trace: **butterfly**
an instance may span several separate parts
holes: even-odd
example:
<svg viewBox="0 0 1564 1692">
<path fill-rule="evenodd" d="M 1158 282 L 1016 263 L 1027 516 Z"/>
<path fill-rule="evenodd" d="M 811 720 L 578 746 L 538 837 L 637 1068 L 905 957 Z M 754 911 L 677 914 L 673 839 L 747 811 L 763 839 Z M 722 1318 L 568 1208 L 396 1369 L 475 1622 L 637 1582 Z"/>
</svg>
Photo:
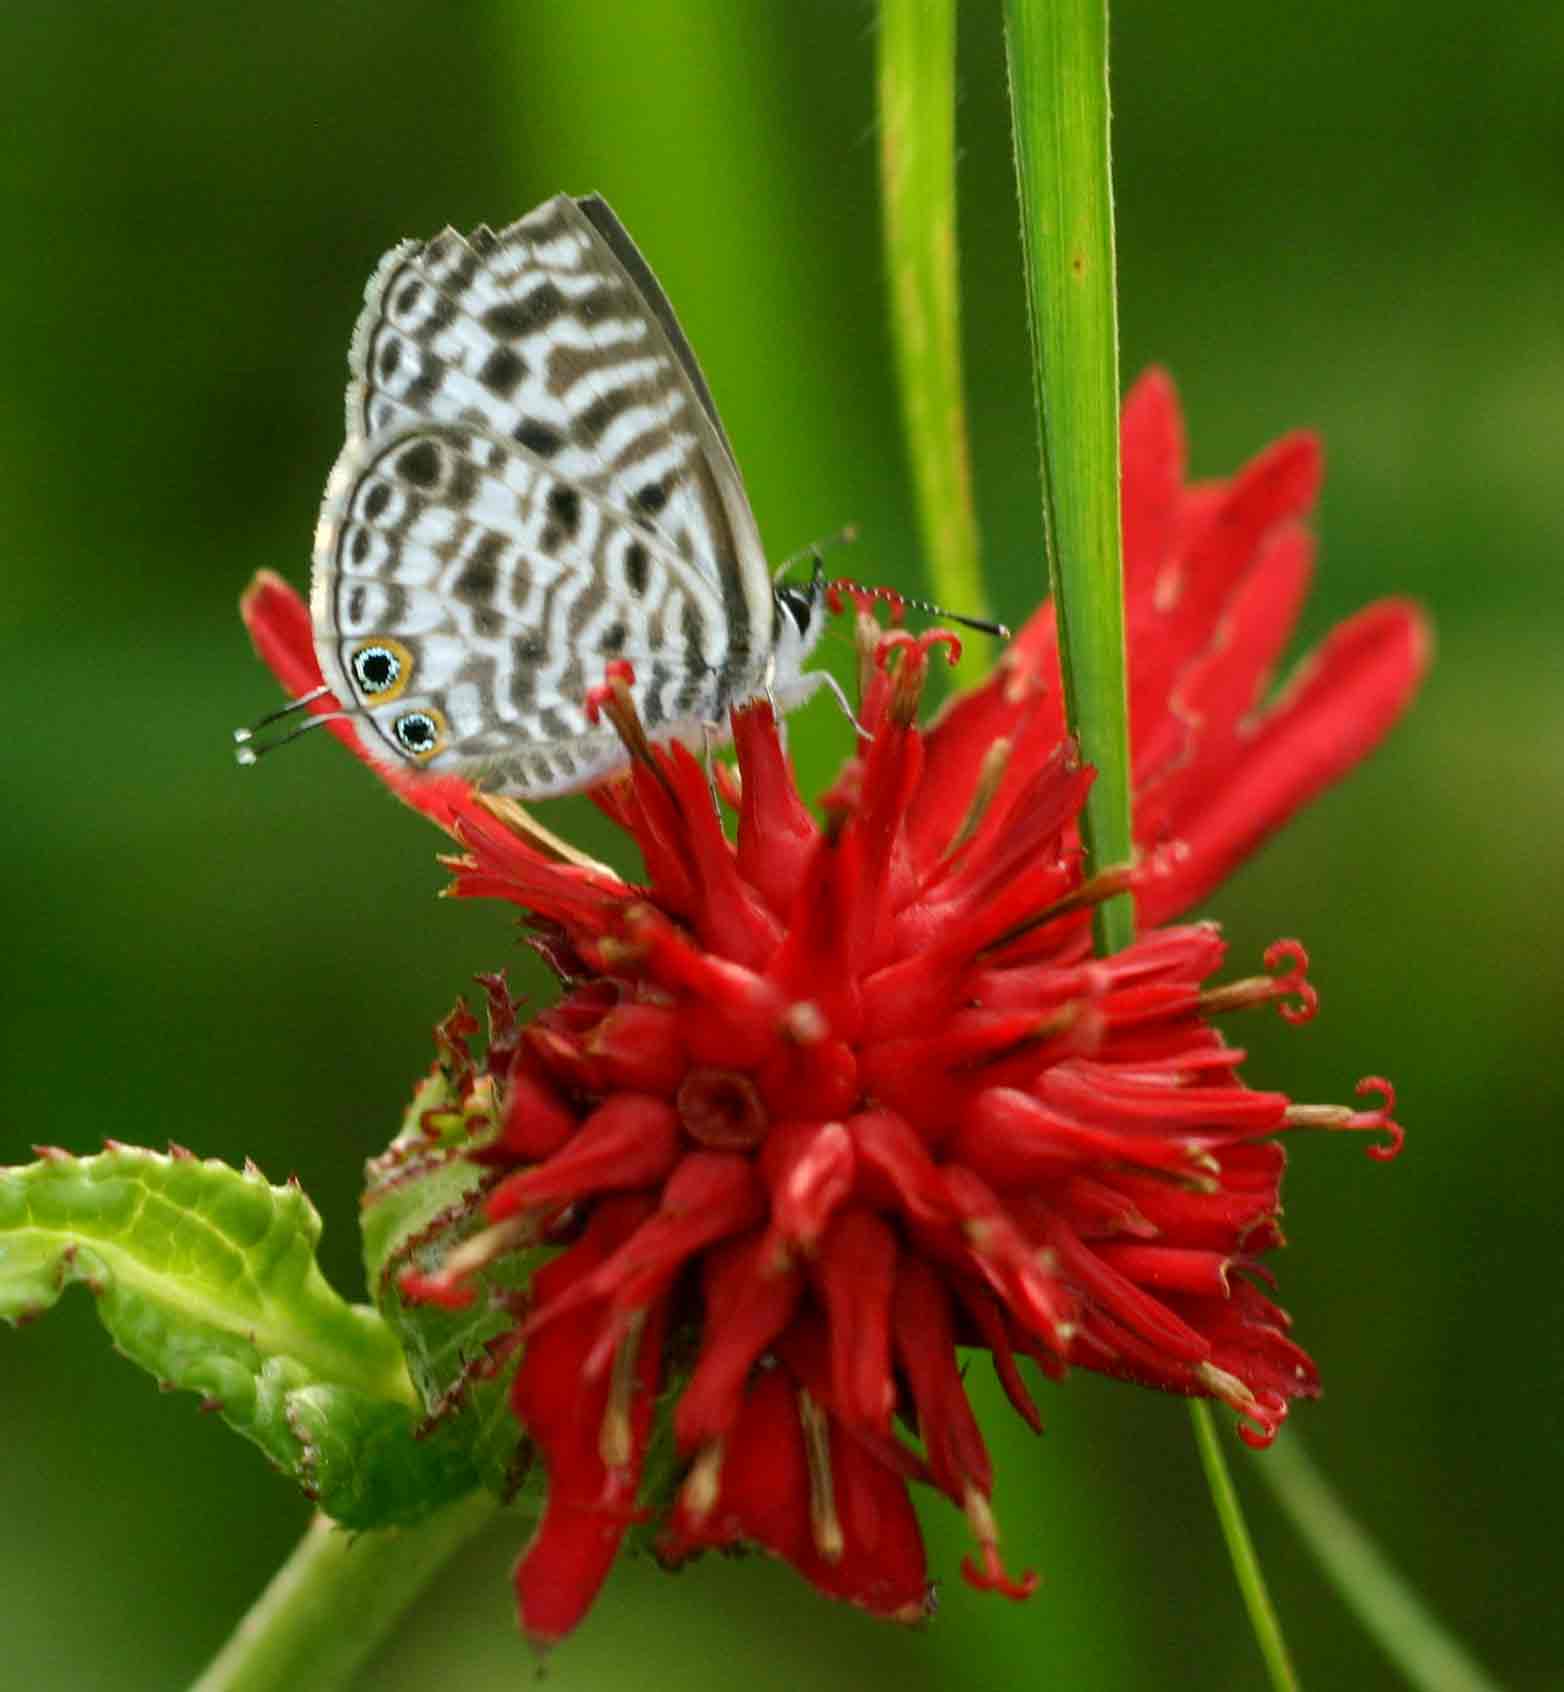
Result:
<svg viewBox="0 0 1564 1692">
<path fill-rule="evenodd" d="M 627 761 L 618 735 L 588 712 L 588 698 L 616 659 L 630 664 L 632 700 L 651 738 L 713 733 L 731 707 L 763 695 L 785 711 L 834 682 L 827 672 L 802 670 L 823 629 L 827 589 L 820 566 L 807 586 L 774 584 L 732 449 L 692 350 L 651 270 L 603 198 L 557 195 L 497 234 L 487 227 L 399 244 L 375 268 L 350 346 L 345 443 L 328 482 L 314 540 L 310 605 L 313 639 L 325 684 L 371 757 L 384 764 L 466 775 L 498 793 L 538 799 L 587 787 Z"/>
</svg>

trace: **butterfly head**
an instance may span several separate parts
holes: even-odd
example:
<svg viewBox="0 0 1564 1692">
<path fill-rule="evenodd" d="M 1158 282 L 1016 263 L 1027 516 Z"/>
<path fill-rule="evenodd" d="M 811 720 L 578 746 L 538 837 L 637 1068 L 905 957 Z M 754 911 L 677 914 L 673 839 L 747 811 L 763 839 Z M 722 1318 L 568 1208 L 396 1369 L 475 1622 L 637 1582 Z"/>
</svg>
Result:
<svg viewBox="0 0 1564 1692">
<path fill-rule="evenodd" d="M 807 585 L 783 584 L 773 589 L 777 610 L 773 669 L 776 680 L 784 684 L 798 675 L 820 638 L 827 613 L 827 579 L 818 557 L 814 573 Z"/>
</svg>

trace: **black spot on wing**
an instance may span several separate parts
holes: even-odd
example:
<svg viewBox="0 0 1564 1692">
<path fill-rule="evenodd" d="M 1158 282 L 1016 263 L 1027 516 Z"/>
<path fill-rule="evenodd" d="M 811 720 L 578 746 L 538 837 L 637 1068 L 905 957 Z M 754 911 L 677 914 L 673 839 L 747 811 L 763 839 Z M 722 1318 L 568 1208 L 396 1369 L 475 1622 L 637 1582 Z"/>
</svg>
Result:
<svg viewBox="0 0 1564 1692">
<path fill-rule="evenodd" d="M 485 361 L 479 373 L 479 379 L 496 397 L 508 400 L 526 376 L 528 367 L 513 347 L 501 345 L 494 348 Z"/>
<path fill-rule="evenodd" d="M 562 484 L 558 484 L 550 489 L 546 501 L 550 516 L 568 538 L 575 538 L 579 529 L 581 497 L 575 488 Z"/>
<path fill-rule="evenodd" d="M 396 463 L 398 474 L 405 480 L 414 485 L 426 489 L 433 488 L 439 480 L 441 468 L 441 454 L 433 443 L 423 439 L 399 454 Z"/>
<path fill-rule="evenodd" d="M 558 431 L 534 419 L 526 419 L 513 432 L 513 440 L 537 456 L 547 459 L 558 452 L 564 443 L 564 438 Z"/>
<path fill-rule="evenodd" d="M 384 482 L 376 482 L 365 495 L 363 510 L 364 516 L 371 521 L 379 518 L 390 504 L 391 492 L 389 486 Z"/>
<path fill-rule="evenodd" d="M 491 306 L 483 313 L 481 321 L 490 332 L 502 338 L 519 339 L 547 328 L 556 318 L 569 309 L 568 303 L 553 282 L 545 281 L 524 298 Z"/>
<path fill-rule="evenodd" d="M 493 599 L 497 585 L 497 568 L 490 559 L 476 556 L 467 563 L 455 583 L 455 590 L 459 597 L 475 604 L 485 604 Z"/>
<path fill-rule="evenodd" d="M 624 560 L 626 580 L 631 592 L 638 597 L 644 597 L 648 587 L 650 558 L 646 549 L 638 540 L 627 547 Z"/>
</svg>

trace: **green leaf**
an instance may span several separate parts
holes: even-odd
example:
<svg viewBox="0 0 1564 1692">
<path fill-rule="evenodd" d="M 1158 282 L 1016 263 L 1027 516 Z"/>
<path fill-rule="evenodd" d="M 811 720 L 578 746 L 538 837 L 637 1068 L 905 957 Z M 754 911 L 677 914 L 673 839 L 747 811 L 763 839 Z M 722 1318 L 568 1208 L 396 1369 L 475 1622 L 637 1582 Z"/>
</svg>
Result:
<svg viewBox="0 0 1564 1692">
<path fill-rule="evenodd" d="M 443 1442 L 416 1441 L 417 1405 L 396 1338 L 374 1311 L 342 1300 L 325 1281 L 314 1259 L 322 1224 L 298 1185 L 272 1186 L 253 1167 L 240 1172 L 214 1160 L 115 1145 L 83 1159 L 50 1150 L 34 1165 L 0 1170 L 0 1315 L 15 1324 L 42 1315 L 74 1283 L 94 1292 L 100 1318 L 119 1350 L 170 1388 L 192 1391 L 316 1498 L 323 1511 L 346 1525 L 364 1528 L 411 1521 L 475 1483 L 471 1462 Z"/>
<path fill-rule="evenodd" d="M 494 1343 L 513 1336 L 531 1274 L 554 1250 L 509 1251 L 475 1277 L 483 1290 L 468 1308 L 456 1311 L 403 1301 L 397 1279 L 404 1268 L 437 1271 L 452 1249 L 484 1229 L 482 1202 L 496 1177 L 464 1154 L 493 1127 L 487 1116 L 463 1114 L 456 1089 L 438 1069 L 418 1088 L 396 1140 L 370 1167 L 362 1221 L 366 1275 L 379 1310 L 400 1343 L 429 1428 L 435 1428 L 469 1452 L 478 1478 L 496 1497 L 512 1499 L 527 1471 L 529 1456 L 506 1398 L 516 1358 Z"/>
</svg>

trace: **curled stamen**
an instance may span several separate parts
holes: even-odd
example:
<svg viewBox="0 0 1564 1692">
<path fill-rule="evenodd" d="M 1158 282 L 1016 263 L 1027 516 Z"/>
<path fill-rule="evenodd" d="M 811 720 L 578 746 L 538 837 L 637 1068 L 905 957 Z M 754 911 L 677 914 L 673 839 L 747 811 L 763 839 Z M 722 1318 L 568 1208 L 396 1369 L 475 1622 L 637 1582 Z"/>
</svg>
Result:
<svg viewBox="0 0 1564 1692">
<path fill-rule="evenodd" d="M 892 651 L 902 648 L 913 648 L 925 657 L 936 646 L 946 647 L 948 664 L 954 666 L 959 660 L 963 650 L 960 638 L 951 631 L 943 629 L 930 630 L 918 635 L 899 629 L 892 629 L 879 635 L 875 653 L 875 664 L 880 670 L 885 670 Z"/>
<path fill-rule="evenodd" d="M 1263 954 L 1263 963 L 1268 971 L 1276 972 L 1284 962 L 1292 965 L 1286 972 L 1276 975 L 1276 986 L 1279 998 L 1278 1009 L 1283 1019 L 1298 1026 L 1309 1021 L 1317 1015 L 1319 1004 L 1318 992 L 1307 979 L 1309 957 L 1303 945 L 1295 939 L 1281 939 L 1273 943 Z M 1288 1004 L 1280 996 L 1285 995 L 1297 997 L 1297 1004 Z"/>
<path fill-rule="evenodd" d="M 1318 990 L 1307 980 L 1308 955 L 1301 943 L 1291 938 L 1274 942 L 1262 956 L 1267 969 L 1275 970 L 1284 962 L 1292 966 L 1280 975 L 1245 978 L 1201 993 L 1198 1001 L 1205 1014 L 1217 1014 L 1275 1001 L 1284 1020 L 1296 1025 L 1311 1021 L 1319 1010 Z M 1284 1002 L 1295 997 L 1296 1004 Z"/>
<path fill-rule="evenodd" d="M 1288 1127 L 1318 1128 L 1327 1131 L 1383 1131 L 1388 1137 L 1387 1142 L 1368 1146 L 1368 1155 L 1382 1162 L 1392 1159 L 1401 1151 L 1406 1132 L 1394 1119 L 1395 1091 L 1389 1080 L 1379 1076 L 1369 1076 L 1360 1080 L 1354 1090 L 1360 1097 L 1370 1092 L 1379 1094 L 1381 1102 L 1378 1108 L 1366 1111 L 1353 1111 L 1344 1106 L 1290 1105 L 1283 1115 Z"/>
<path fill-rule="evenodd" d="M 999 1555 L 997 1525 L 987 1498 L 975 1487 L 969 1485 L 963 1501 L 965 1512 L 977 1543 L 980 1562 L 969 1556 L 963 1559 L 961 1566 L 963 1576 L 974 1589 L 992 1591 L 1017 1601 L 1026 1599 L 1036 1590 L 1040 1577 L 1029 1569 L 1018 1579 L 1007 1574 Z"/>
</svg>

